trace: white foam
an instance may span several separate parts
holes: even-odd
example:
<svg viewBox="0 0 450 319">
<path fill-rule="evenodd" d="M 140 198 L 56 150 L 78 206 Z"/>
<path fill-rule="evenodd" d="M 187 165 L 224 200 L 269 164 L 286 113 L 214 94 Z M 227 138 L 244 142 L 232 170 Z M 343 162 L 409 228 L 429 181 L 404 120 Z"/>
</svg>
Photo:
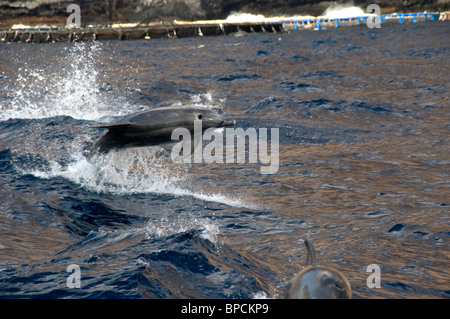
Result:
<svg viewBox="0 0 450 319">
<path fill-rule="evenodd" d="M 260 14 L 257 15 L 248 13 L 237 12 L 233 12 L 227 17 L 225 21 L 228 22 L 232 22 L 236 23 L 243 22 L 261 22 L 266 20 L 266 17 Z"/>
<path fill-rule="evenodd" d="M 326 9 L 323 15 L 325 17 L 331 19 L 348 18 L 365 16 L 368 15 L 362 8 L 354 6 L 347 4 L 339 5 L 341 4 L 335 4 Z"/>
<path fill-rule="evenodd" d="M 251 299 L 270 299 L 264 291 L 259 291 L 261 292 L 256 292 L 252 297 Z"/>
</svg>

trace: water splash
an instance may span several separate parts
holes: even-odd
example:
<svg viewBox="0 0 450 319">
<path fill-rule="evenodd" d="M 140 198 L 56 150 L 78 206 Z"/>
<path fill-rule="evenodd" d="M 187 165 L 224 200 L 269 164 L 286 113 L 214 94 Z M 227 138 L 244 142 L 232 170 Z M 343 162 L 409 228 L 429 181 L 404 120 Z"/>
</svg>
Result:
<svg viewBox="0 0 450 319">
<path fill-rule="evenodd" d="M 69 47 L 62 47 L 58 53 L 59 58 L 54 61 L 39 59 L 35 59 L 31 62 L 25 62 L 17 71 L 17 78 L 7 87 L 8 95 L 7 101 L 1 107 L 0 120 L 6 120 L 10 118 L 22 118 L 29 119 L 59 116 L 70 116 L 75 119 L 92 120 L 102 120 L 103 117 L 124 115 L 142 109 L 141 106 L 131 105 L 121 96 L 111 96 L 108 92 L 107 85 L 101 79 L 106 75 L 100 72 L 103 46 L 100 42 L 84 43 L 75 43 Z"/>
<path fill-rule="evenodd" d="M 190 213 L 180 213 L 176 216 L 165 216 L 149 222 L 145 229 L 148 238 L 154 238 L 167 237 L 175 234 L 187 232 L 192 230 L 196 230 L 200 231 L 199 235 L 202 239 L 210 241 L 212 243 L 216 244 L 220 243 L 218 237 L 220 233 L 218 222 L 212 220 L 194 216 Z"/>
<path fill-rule="evenodd" d="M 30 163 L 23 163 L 17 169 L 23 174 L 30 174 L 39 178 L 46 179 L 61 177 L 65 178 L 79 185 L 83 188 L 93 192 L 102 193 L 109 193 L 119 195 L 128 195 L 142 193 L 177 193 L 177 187 L 185 178 L 180 175 L 173 167 L 168 167 L 164 162 L 164 158 L 158 158 L 157 150 L 150 148 L 143 149 L 131 149 L 119 151 L 112 151 L 104 155 L 95 155 L 89 160 L 83 156 L 81 152 L 73 154 L 69 163 L 60 163 L 49 159 L 46 167 L 40 167 L 37 169 L 28 169 Z"/>
<path fill-rule="evenodd" d="M 206 201 L 215 202 L 237 207 L 244 207 L 249 206 L 238 198 L 230 198 L 225 195 L 203 191 L 201 185 L 197 185 L 189 171 L 190 165 L 173 163 L 168 156 L 162 156 L 162 148 L 134 148 L 117 151 L 112 151 L 107 154 L 95 155 L 89 160 L 82 155 L 82 151 L 74 151 L 69 160 L 62 162 L 52 159 L 39 159 L 37 164 L 21 160 L 13 161 L 16 169 L 20 174 L 25 175 L 29 174 L 42 179 L 64 178 L 91 192 L 119 195 L 148 194 L 168 194 L 176 196 L 191 196 Z"/>
<path fill-rule="evenodd" d="M 216 96 L 217 94 L 213 91 L 209 91 L 205 93 L 191 94 L 190 96 L 190 100 L 187 104 L 183 101 L 178 101 L 170 106 L 191 106 L 198 107 L 215 110 L 223 110 L 225 106 L 226 102 L 226 98 L 221 98 Z"/>
</svg>

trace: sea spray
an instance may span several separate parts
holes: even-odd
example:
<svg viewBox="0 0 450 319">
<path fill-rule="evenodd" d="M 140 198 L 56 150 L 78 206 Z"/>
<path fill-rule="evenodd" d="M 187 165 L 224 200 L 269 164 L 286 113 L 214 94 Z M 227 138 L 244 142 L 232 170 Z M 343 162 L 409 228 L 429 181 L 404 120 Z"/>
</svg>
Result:
<svg viewBox="0 0 450 319">
<path fill-rule="evenodd" d="M 124 96 L 118 96 L 110 95 L 108 85 L 105 79 L 108 75 L 102 68 L 103 44 L 98 42 L 90 43 L 75 43 L 69 47 L 61 47 L 53 61 L 42 58 L 43 62 L 38 65 L 23 61 L 17 71 L 14 79 L 12 79 L 5 89 L 7 93 L 7 98 L 0 106 L 0 120 L 6 120 L 10 118 L 22 118 L 27 119 L 44 118 L 58 116 L 69 116 L 75 119 L 103 121 L 106 117 L 119 116 L 142 110 L 142 106 L 129 104 Z"/>
</svg>

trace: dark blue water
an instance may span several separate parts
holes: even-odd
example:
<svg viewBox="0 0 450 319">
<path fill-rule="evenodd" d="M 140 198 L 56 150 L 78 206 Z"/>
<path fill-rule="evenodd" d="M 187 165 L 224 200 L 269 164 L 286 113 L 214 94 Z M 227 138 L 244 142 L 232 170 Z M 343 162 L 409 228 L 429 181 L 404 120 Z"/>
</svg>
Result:
<svg viewBox="0 0 450 319">
<path fill-rule="evenodd" d="M 450 162 L 449 144 L 450 128 L 450 53 L 448 21 L 415 24 L 391 25 L 376 29 L 357 27 L 273 34 L 262 33 L 243 38 L 224 36 L 187 39 L 88 43 L 22 44 L 2 44 L 0 50 L 0 297 L 11 298 L 282 298 L 287 282 L 303 267 L 307 255 L 301 240 L 308 237 L 315 243 L 318 261 L 341 270 L 351 282 L 354 298 L 450 298 L 449 248 Z M 150 107 L 189 105 L 220 108 L 237 118 L 236 128 L 280 128 L 279 170 L 273 175 L 260 174 L 261 163 L 172 164 L 166 146 L 162 156 L 159 148 L 131 149 L 88 160 L 82 154 L 101 132 L 90 127 Z M 378 264 L 381 270 L 381 288 L 367 287 L 367 265 Z M 73 264 L 80 266 L 80 288 L 67 287 L 68 267 Z"/>
</svg>

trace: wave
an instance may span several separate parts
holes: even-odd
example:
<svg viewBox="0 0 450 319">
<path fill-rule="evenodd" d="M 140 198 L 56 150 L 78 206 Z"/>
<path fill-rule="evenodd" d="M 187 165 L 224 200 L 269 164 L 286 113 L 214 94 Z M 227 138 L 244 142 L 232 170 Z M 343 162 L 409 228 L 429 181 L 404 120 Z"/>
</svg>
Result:
<svg viewBox="0 0 450 319">
<path fill-rule="evenodd" d="M 195 230 L 199 230 L 199 238 L 210 241 L 211 243 L 218 244 L 220 243 L 218 237 L 220 234 L 219 225 L 217 221 L 193 216 L 189 213 L 177 213 L 177 216 L 164 216 L 150 221 L 145 228 L 143 228 L 148 238 L 162 238 L 171 236 L 175 234 L 183 233 Z"/>
<path fill-rule="evenodd" d="M 39 159 L 39 166 L 27 161 L 12 159 L 16 169 L 23 175 L 29 174 L 38 178 L 45 179 L 64 178 L 91 192 L 111 194 L 122 196 L 137 194 L 167 194 L 177 196 L 190 196 L 204 201 L 220 203 L 236 207 L 249 207 L 240 198 L 230 198 L 224 195 L 201 190 L 201 185 L 196 185 L 189 173 L 190 166 L 185 164 L 174 164 L 169 157 L 162 156 L 162 148 L 132 148 L 118 151 L 112 151 L 107 154 L 95 155 L 89 160 L 81 152 L 74 152 L 70 159 L 62 163 L 54 160 Z"/>
<path fill-rule="evenodd" d="M 183 213 L 176 216 L 164 216 L 149 220 L 147 224 L 142 226 L 123 227 L 114 229 L 106 226 L 100 226 L 97 230 L 92 230 L 76 243 L 70 245 L 55 253 L 55 255 L 59 255 L 73 252 L 74 250 L 81 251 L 97 251 L 106 246 L 111 246 L 121 242 L 123 243 L 138 236 L 142 238 L 141 240 L 154 240 L 163 239 L 176 235 L 195 232 L 201 240 L 206 240 L 220 248 L 221 243 L 219 225 L 217 221 L 193 216 L 187 213 Z"/>
</svg>

